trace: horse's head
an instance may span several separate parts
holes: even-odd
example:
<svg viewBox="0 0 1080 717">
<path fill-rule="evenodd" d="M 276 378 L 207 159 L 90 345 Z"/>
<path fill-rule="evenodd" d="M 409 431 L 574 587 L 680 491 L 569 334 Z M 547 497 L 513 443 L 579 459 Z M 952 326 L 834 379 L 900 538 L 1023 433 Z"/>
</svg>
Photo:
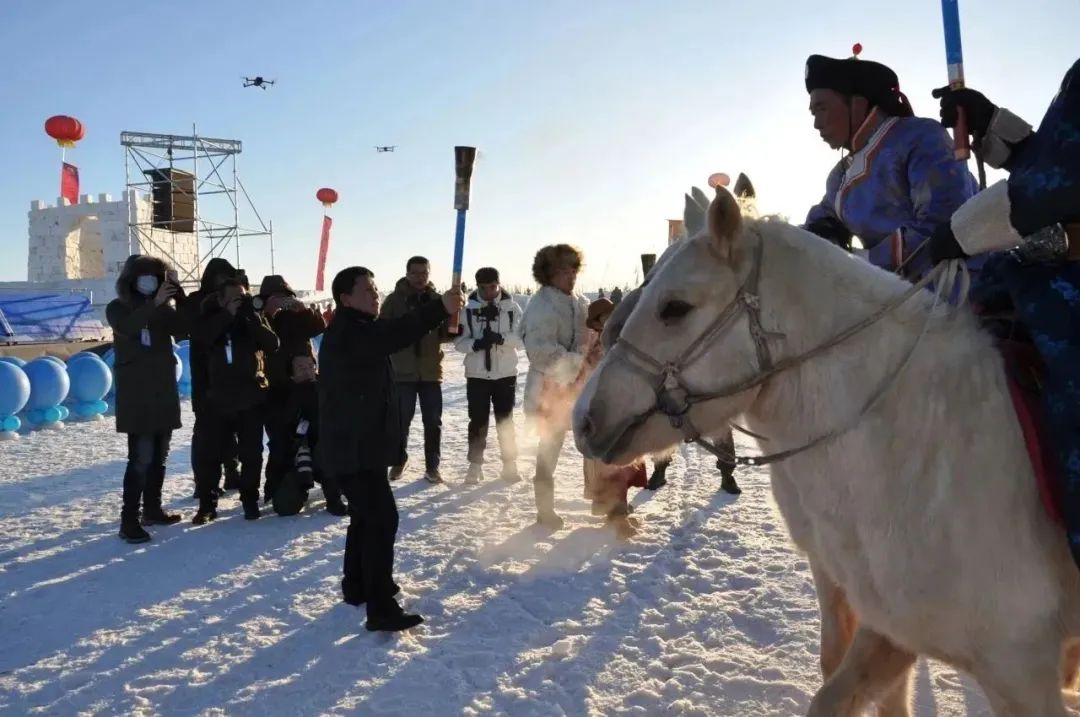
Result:
<svg viewBox="0 0 1080 717">
<path fill-rule="evenodd" d="M 583 454 L 614 464 L 673 445 L 692 432 L 710 435 L 751 404 L 756 391 L 752 389 L 725 396 L 711 396 L 754 375 L 760 368 L 760 347 L 751 331 L 751 312 L 745 311 L 745 299 L 756 290 L 757 251 L 762 239 L 745 224 L 738 199 L 721 187 L 712 203 L 697 189 L 688 197 L 684 220 L 688 238 L 673 244 L 660 258 L 642 286 L 626 296 L 605 328 L 604 341 L 609 353 L 590 378 L 576 404 L 573 417 L 576 441 Z M 737 184 L 745 198 L 752 197 L 752 189 Z"/>
</svg>

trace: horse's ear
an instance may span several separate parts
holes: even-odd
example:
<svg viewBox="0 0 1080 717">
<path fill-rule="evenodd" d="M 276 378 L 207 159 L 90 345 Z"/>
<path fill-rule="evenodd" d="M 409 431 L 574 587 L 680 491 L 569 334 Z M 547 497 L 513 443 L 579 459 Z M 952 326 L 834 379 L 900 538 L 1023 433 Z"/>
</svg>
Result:
<svg viewBox="0 0 1080 717">
<path fill-rule="evenodd" d="M 736 198 L 741 199 L 749 199 L 756 198 L 756 192 L 750 180 L 744 173 L 740 173 L 735 183 L 733 193 Z"/>
<path fill-rule="evenodd" d="M 707 204 L 704 208 L 693 198 L 689 195 L 685 195 L 685 203 L 683 219 L 687 237 L 694 237 L 706 229 Z"/>
<path fill-rule="evenodd" d="M 725 259 L 731 256 L 731 250 L 741 228 L 742 217 L 738 202 L 732 194 L 722 187 L 717 187 L 717 195 L 710 205 L 708 216 L 708 226 L 714 245 Z"/>
</svg>

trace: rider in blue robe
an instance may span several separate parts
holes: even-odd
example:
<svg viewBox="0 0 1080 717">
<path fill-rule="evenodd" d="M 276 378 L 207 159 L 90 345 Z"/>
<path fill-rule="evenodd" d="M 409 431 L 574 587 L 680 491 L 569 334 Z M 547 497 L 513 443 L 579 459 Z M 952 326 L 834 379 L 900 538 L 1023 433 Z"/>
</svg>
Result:
<svg viewBox="0 0 1080 717">
<path fill-rule="evenodd" d="M 915 117 L 894 72 L 883 64 L 854 58 L 837 59 L 814 55 L 806 63 L 806 85 L 816 129 L 831 147 L 848 151 L 828 175 L 824 199 L 810 210 L 803 227 L 850 250 L 852 235 L 857 236 L 864 247 L 863 255 L 876 266 L 918 280 L 932 266 L 923 247 L 931 232 L 977 192 L 977 183 L 963 162 L 955 160 L 953 142 L 947 131 L 935 120 Z M 982 260 L 974 259 L 971 268 L 976 269 Z"/>
<path fill-rule="evenodd" d="M 932 262 L 993 252 L 973 289 L 972 299 L 981 305 L 1009 306 L 1034 343 L 1043 364 L 1043 398 L 1047 431 L 1063 481 L 1062 514 L 1074 559 L 1080 564 L 1080 60 L 1070 68 L 1036 133 L 1031 126 L 973 89 L 934 91 L 941 100 L 942 124 L 955 127 L 958 106 L 964 109 L 976 151 L 989 164 L 1009 170 L 1010 176 L 977 195 L 934 232 L 929 245 Z"/>
</svg>

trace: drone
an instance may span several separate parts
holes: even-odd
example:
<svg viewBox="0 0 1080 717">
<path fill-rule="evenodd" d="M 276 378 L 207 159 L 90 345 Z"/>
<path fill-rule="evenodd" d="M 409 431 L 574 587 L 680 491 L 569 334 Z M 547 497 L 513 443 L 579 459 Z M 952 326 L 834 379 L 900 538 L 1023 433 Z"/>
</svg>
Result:
<svg viewBox="0 0 1080 717">
<path fill-rule="evenodd" d="M 376 151 L 379 153 L 394 152 L 396 148 L 396 145 L 392 145 L 390 146 L 375 146 Z"/>
<path fill-rule="evenodd" d="M 275 80 L 267 80 L 260 76 L 257 76 L 253 78 L 243 77 L 244 82 L 243 87 L 258 87 L 266 91 L 268 85 L 275 85 Z"/>
</svg>

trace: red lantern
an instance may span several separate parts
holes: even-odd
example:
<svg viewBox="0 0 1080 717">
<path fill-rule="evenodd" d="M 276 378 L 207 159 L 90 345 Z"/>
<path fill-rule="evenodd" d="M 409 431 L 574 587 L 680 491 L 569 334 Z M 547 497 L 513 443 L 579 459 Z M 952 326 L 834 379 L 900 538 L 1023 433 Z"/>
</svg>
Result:
<svg viewBox="0 0 1080 717">
<path fill-rule="evenodd" d="M 338 194 L 334 189 L 325 187 L 319 189 L 316 194 L 316 198 L 322 203 L 325 208 L 328 208 L 338 201 Z"/>
<path fill-rule="evenodd" d="M 58 145 L 65 148 L 72 147 L 85 136 L 85 129 L 79 120 L 69 116 L 57 115 L 45 120 L 45 132 L 57 141 Z"/>
</svg>

